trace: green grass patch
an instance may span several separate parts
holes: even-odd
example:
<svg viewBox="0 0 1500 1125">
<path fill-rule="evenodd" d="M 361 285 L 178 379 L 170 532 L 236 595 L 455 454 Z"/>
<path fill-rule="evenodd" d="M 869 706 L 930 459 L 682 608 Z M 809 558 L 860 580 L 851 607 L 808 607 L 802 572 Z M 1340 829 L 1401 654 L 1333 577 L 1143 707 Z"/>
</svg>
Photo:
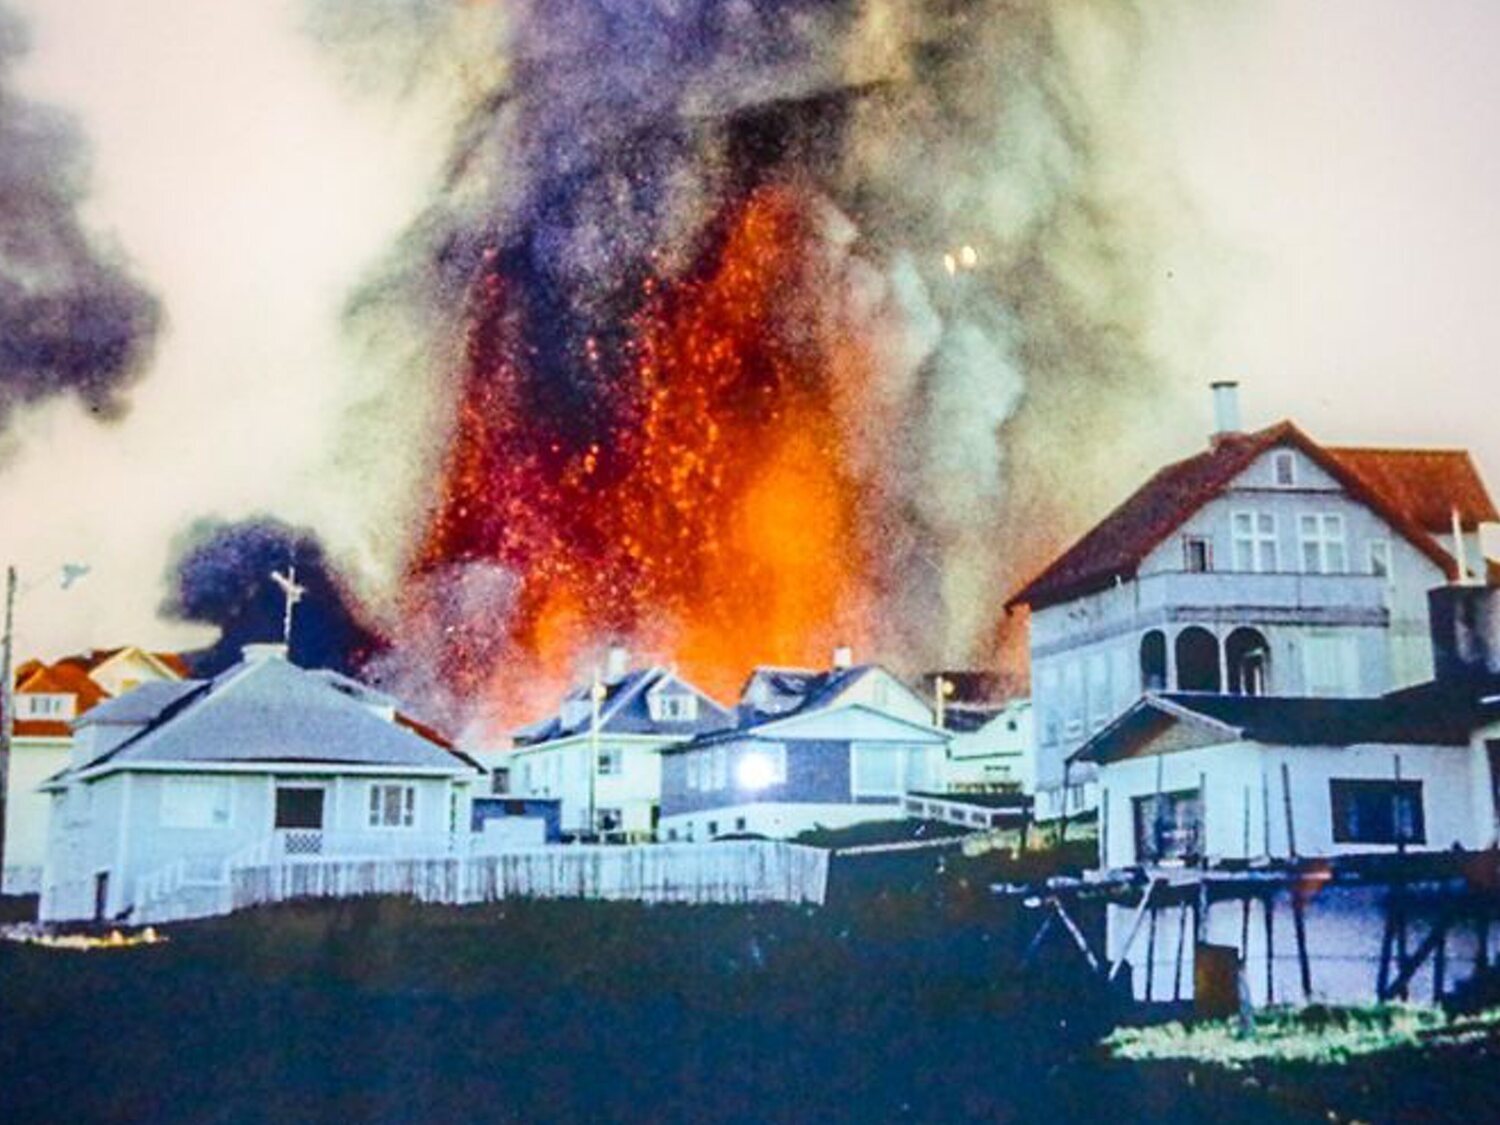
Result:
<svg viewBox="0 0 1500 1125">
<path fill-rule="evenodd" d="M 1237 1020 L 1205 1021 L 1187 1024 L 1176 1022 L 1142 1028 L 1119 1028 L 1102 1042 L 1105 1049 L 1114 1058 L 1129 1061 L 1189 1061 L 1236 1069 L 1259 1063 L 1291 1063 L 1336 1066 L 1362 1056 L 1405 1049 L 1455 1046 L 1500 1037 L 1500 1007 L 1465 1015 L 1450 1015 L 1439 1008 L 1407 1004 L 1384 1004 L 1365 1007 L 1335 1007 L 1314 1004 L 1301 1009 L 1274 1008 L 1255 1013 L 1250 1034 L 1244 1034 Z"/>
</svg>

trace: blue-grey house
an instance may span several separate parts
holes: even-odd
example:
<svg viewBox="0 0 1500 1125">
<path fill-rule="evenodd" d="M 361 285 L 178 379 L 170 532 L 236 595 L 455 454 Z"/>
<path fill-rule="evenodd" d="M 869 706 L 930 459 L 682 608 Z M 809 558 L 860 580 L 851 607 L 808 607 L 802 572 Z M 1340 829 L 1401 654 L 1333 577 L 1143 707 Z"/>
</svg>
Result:
<svg viewBox="0 0 1500 1125">
<path fill-rule="evenodd" d="M 1326 697 L 1373 696 L 1430 679 L 1434 671 L 1426 592 L 1451 580 L 1486 582 L 1491 575 L 1480 544 L 1480 527 L 1497 521 L 1496 509 L 1468 454 L 1462 451 L 1338 448 L 1321 445 L 1288 421 L 1250 433 L 1240 431 L 1234 385 L 1217 383 L 1218 426 L 1208 450 L 1162 469 L 1009 600 L 1029 610 L 1037 815 L 1043 819 L 1098 806 L 1094 763 L 1066 764 L 1079 748 L 1149 691 Z"/>
<path fill-rule="evenodd" d="M 753 672 L 742 694 L 736 727 L 662 750 L 662 814 L 659 835 L 664 840 L 708 840 L 728 834 L 749 833 L 784 839 L 816 827 L 841 827 L 858 822 L 902 817 L 902 799 L 907 792 L 939 788 L 943 784 L 944 752 L 950 735 L 932 724 L 931 714 L 921 697 L 884 669 L 868 665 L 819 671 L 764 667 Z"/>
</svg>

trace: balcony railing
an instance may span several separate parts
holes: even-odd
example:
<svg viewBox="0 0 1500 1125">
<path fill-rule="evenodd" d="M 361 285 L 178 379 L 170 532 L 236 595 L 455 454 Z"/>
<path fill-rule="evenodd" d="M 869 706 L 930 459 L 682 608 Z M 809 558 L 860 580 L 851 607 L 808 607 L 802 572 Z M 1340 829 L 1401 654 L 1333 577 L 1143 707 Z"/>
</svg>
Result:
<svg viewBox="0 0 1500 1125">
<path fill-rule="evenodd" d="M 1183 607 L 1297 611 L 1308 612 L 1333 610 L 1383 612 L 1387 605 L 1387 579 L 1381 576 L 1358 574 L 1267 573 L 1209 571 L 1205 572 L 1169 571 L 1142 576 L 1137 583 L 1139 608 L 1145 610 Z"/>
</svg>

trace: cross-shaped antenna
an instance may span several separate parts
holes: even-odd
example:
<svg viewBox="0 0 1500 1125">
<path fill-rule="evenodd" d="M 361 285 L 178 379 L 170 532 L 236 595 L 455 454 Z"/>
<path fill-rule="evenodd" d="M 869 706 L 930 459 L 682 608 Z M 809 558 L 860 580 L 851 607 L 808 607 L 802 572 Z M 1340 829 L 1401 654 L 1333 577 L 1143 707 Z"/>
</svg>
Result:
<svg viewBox="0 0 1500 1125">
<path fill-rule="evenodd" d="M 273 570 L 270 576 L 282 591 L 285 599 L 283 629 L 283 643 L 289 647 L 295 605 L 300 601 L 307 591 L 305 587 L 297 584 L 295 564 L 291 564 L 285 574 Z"/>
</svg>

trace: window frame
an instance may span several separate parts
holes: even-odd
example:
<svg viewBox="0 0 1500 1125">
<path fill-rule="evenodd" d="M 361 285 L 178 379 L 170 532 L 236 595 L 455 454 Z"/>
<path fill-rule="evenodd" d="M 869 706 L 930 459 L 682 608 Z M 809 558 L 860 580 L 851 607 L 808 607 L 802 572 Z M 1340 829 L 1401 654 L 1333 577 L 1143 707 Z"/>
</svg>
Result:
<svg viewBox="0 0 1500 1125">
<path fill-rule="evenodd" d="M 1298 559 L 1302 574 L 1340 575 L 1349 573 L 1349 557 L 1346 520 L 1341 512 L 1303 512 L 1298 514 Z M 1332 554 L 1336 547 L 1341 565 L 1334 568 Z M 1309 548 L 1314 551 L 1316 565 L 1310 565 Z"/>
<path fill-rule="evenodd" d="M 1275 574 L 1280 571 L 1279 519 L 1276 512 L 1257 509 L 1237 509 L 1232 511 L 1230 523 L 1232 563 L 1235 573 Z M 1239 526 L 1242 519 L 1248 521 L 1249 531 L 1243 534 Z M 1242 566 L 1241 551 L 1243 546 L 1248 565 Z M 1263 520 L 1269 524 L 1269 529 L 1261 527 Z"/>
<path fill-rule="evenodd" d="M 1290 450 L 1275 450 L 1272 456 L 1272 478 L 1278 488 L 1294 488 L 1297 484 L 1297 464 L 1295 454 Z M 1283 466 L 1287 471 L 1283 474 Z"/>
<path fill-rule="evenodd" d="M 1184 555 L 1183 560 L 1183 573 L 1210 573 L 1213 569 L 1213 542 L 1211 537 L 1197 534 L 1184 534 L 1182 538 Z M 1201 548 L 1201 566 L 1195 565 L 1194 548 Z"/>
<path fill-rule="evenodd" d="M 417 826 L 417 814 L 416 785 L 410 782 L 372 781 L 367 787 L 366 827 L 373 831 L 402 831 L 415 830 Z M 386 797 L 393 791 L 399 792 L 397 813 L 399 818 L 394 824 L 385 818 L 389 810 Z"/>
<path fill-rule="evenodd" d="M 1374 577 L 1382 577 L 1389 583 L 1394 583 L 1394 553 L 1391 541 L 1386 538 L 1373 538 L 1366 541 L 1366 569 L 1368 574 Z M 1376 558 L 1377 554 L 1383 556 L 1383 560 L 1377 565 Z"/>
<path fill-rule="evenodd" d="M 1427 843 L 1423 781 L 1418 779 L 1373 778 L 1329 778 L 1330 824 L 1332 839 L 1335 844 L 1397 846 L 1421 846 Z M 1358 823 L 1362 801 L 1366 812 L 1372 811 L 1368 805 L 1382 797 L 1387 799 L 1389 810 L 1375 810 L 1375 823 L 1368 827 Z M 1375 830 L 1386 827 L 1381 818 L 1388 812 L 1389 831 L 1386 835 Z M 1407 804 L 1405 818 L 1400 810 L 1404 799 Z M 1409 821 L 1409 834 L 1403 833 L 1402 826 Z M 1349 813 L 1356 813 L 1351 827 Z"/>
</svg>

